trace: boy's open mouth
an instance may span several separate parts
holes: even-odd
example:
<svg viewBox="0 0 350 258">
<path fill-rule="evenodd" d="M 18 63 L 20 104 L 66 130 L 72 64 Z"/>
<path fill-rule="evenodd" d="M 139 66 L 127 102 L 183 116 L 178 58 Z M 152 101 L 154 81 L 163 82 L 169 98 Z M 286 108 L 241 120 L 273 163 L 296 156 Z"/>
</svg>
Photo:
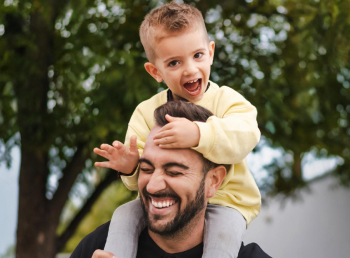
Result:
<svg viewBox="0 0 350 258">
<path fill-rule="evenodd" d="M 202 79 L 196 79 L 191 81 L 190 81 L 186 83 L 183 85 L 187 92 L 191 95 L 196 95 L 200 93 L 201 91 L 202 83 Z"/>
</svg>

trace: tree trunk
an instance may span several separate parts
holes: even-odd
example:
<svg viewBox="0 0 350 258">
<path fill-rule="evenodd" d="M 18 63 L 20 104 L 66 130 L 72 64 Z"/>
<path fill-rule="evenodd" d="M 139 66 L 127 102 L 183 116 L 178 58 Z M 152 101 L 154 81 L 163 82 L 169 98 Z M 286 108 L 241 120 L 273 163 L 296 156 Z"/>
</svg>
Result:
<svg viewBox="0 0 350 258">
<path fill-rule="evenodd" d="M 297 179 L 300 183 L 301 182 L 303 181 L 302 176 L 302 168 L 301 164 L 302 160 L 301 154 L 299 152 L 295 152 L 293 156 L 294 160 L 293 167 L 292 165 L 293 173 L 293 177 Z"/>
<path fill-rule="evenodd" d="M 19 180 L 19 201 L 18 212 L 17 235 L 17 240 L 16 257 L 19 258 L 31 257 L 42 258 L 46 257 L 47 258 L 54 257 L 55 243 L 55 233 L 58 221 L 52 221 L 50 218 L 50 213 L 47 209 L 48 205 L 48 201 L 45 197 L 46 180 L 42 177 L 46 177 L 46 157 L 41 153 L 36 153 L 22 145 L 22 156 Z"/>
<path fill-rule="evenodd" d="M 48 137 L 46 126 L 47 108 L 47 94 L 49 86 L 49 82 L 47 74 L 48 68 L 53 63 L 53 45 L 52 43 L 54 26 L 50 18 L 52 11 L 48 4 L 38 0 L 34 6 L 30 14 L 30 23 L 29 28 L 31 45 L 26 46 L 24 53 L 26 63 L 23 64 L 23 69 L 25 76 L 18 80 L 14 85 L 18 102 L 18 110 L 17 117 L 21 139 L 21 161 L 19 181 L 19 196 L 18 213 L 16 258 L 23 258 L 29 257 L 42 258 L 53 258 L 55 254 L 55 238 L 58 219 L 52 220 L 49 209 L 49 201 L 46 197 L 46 186 L 49 173 L 48 162 L 48 153 L 50 141 Z"/>
</svg>

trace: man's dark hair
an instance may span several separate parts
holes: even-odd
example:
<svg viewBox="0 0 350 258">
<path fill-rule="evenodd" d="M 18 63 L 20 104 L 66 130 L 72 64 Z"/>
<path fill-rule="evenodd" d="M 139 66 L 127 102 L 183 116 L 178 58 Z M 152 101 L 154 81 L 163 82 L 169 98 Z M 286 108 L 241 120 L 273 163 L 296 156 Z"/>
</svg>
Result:
<svg viewBox="0 0 350 258">
<path fill-rule="evenodd" d="M 195 121 L 202 122 L 206 122 L 209 117 L 213 116 L 212 112 L 203 107 L 194 104 L 189 102 L 181 101 L 169 101 L 157 108 L 154 112 L 154 116 L 156 124 L 161 127 L 169 123 L 164 116 L 167 114 L 173 117 L 178 117 L 185 118 L 193 122 Z M 219 164 L 214 163 L 207 159 L 200 153 L 197 153 L 202 157 L 203 163 L 203 171 L 205 175 L 210 170 Z M 186 130 L 186 128 L 183 129 Z"/>
</svg>

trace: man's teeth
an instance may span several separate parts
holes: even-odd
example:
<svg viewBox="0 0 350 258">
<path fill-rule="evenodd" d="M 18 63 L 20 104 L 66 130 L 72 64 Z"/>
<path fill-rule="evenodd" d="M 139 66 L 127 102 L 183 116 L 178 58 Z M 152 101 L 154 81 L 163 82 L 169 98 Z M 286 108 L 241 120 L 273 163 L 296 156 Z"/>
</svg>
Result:
<svg viewBox="0 0 350 258">
<path fill-rule="evenodd" d="M 193 83 L 198 81 L 198 79 L 195 80 L 186 82 L 189 83 Z"/>
<path fill-rule="evenodd" d="M 161 202 L 157 202 L 152 199 L 151 202 L 152 200 L 152 205 L 153 205 L 158 208 L 162 208 L 171 206 L 176 202 L 173 200 L 169 200 Z"/>
</svg>

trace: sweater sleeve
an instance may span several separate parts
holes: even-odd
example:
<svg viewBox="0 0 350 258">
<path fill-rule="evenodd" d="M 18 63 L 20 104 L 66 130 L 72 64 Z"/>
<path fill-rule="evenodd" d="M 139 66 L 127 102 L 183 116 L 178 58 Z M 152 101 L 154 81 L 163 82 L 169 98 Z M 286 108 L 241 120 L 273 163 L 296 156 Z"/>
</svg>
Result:
<svg viewBox="0 0 350 258">
<path fill-rule="evenodd" d="M 198 146 L 194 147 L 193 149 L 203 154 L 204 157 L 218 164 L 235 164 L 241 162 L 257 144 L 260 139 L 260 131 L 256 119 L 257 115 L 257 111 L 255 107 L 241 95 L 237 92 L 227 87 L 220 87 L 224 88 L 217 94 L 218 96 L 215 101 L 217 106 L 213 112 L 215 115 L 210 117 L 206 122 L 196 122 L 200 131 L 200 140 Z"/>
</svg>

